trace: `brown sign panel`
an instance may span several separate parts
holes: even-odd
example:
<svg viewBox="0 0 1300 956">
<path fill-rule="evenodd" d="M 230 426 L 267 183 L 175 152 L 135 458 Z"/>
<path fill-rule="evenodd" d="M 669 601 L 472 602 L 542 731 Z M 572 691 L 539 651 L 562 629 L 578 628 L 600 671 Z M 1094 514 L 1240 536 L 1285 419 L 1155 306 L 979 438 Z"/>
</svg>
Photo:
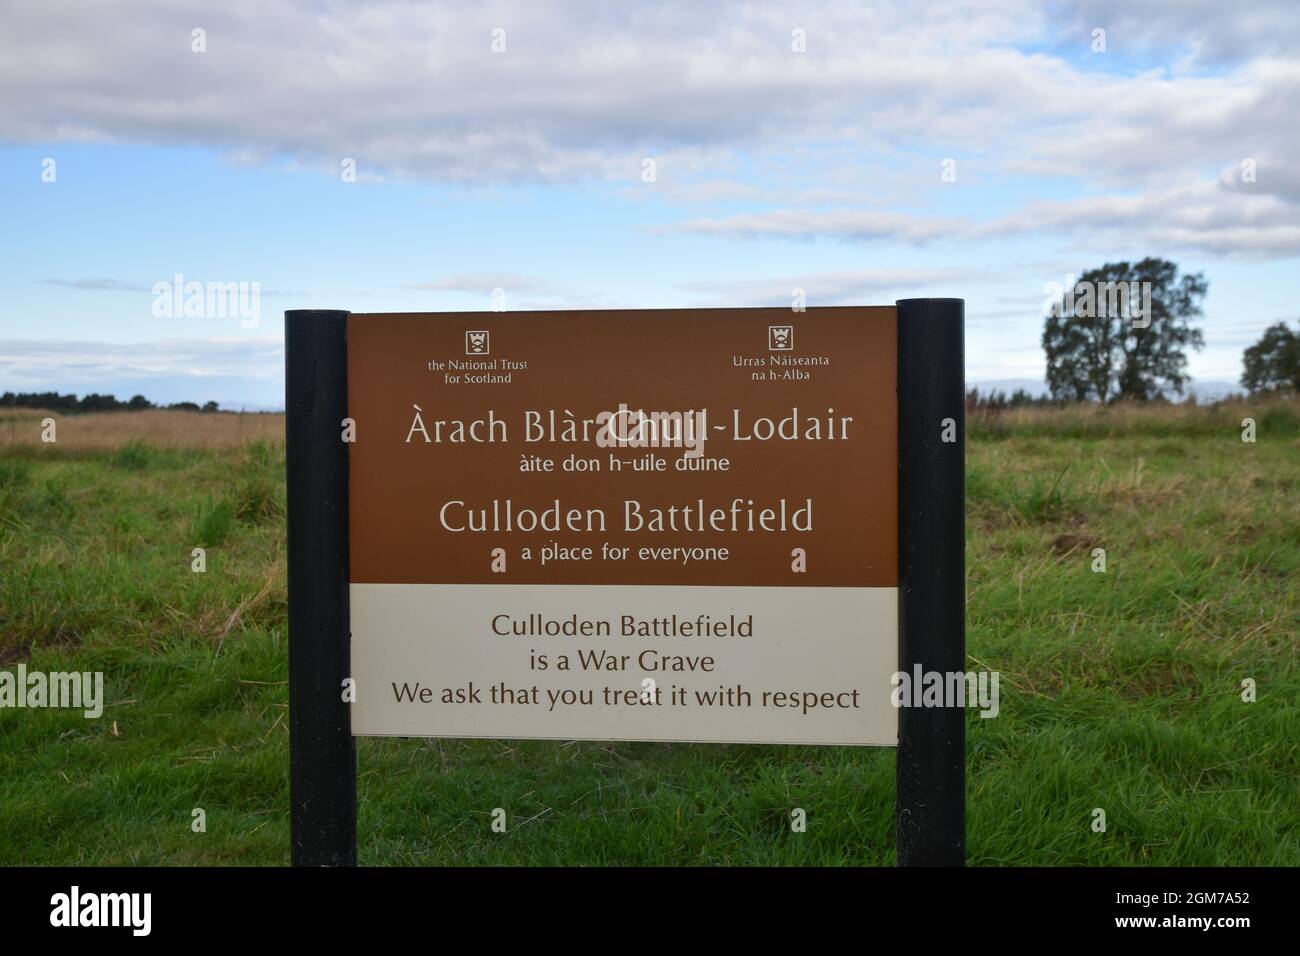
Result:
<svg viewBox="0 0 1300 956">
<path fill-rule="evenodd" d="M 700 310 L 352 315 L 348 323 L 348 412 L 358 425 L 350 450 L 351 580 L 358 583 L 741 585 L 893 587 L 897 582 L 897 442 L 895 309 L 859 308 Z M 493 572 L 491 552 L 501 546 L 508 550 L 507 573 Z M 791 573 L 791 550 L 797 546 L 807 553 L 806 572 Z M 519 560 L 517 550 L 532 548 L 532 560 Z"/>
</svg>

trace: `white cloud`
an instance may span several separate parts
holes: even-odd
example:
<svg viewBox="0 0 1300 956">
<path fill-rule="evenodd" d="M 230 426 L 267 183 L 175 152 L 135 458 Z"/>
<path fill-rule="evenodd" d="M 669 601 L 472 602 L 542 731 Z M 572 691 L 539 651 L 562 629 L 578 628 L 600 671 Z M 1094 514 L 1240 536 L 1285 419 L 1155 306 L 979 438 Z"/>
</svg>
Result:
<svg viewBox="0 0 1300 956">
<path fill-rule="evenodd" d="M 795 288 L 805 290 L 807 306 L 878 304 L 891 304 L 897 297 L 940 288 L 959 295 L 964 285 L 989 278 L 986 272 L 958 269 L 863 269 L 748 280 L 725 280 L 685 283 L 680 288 L 703 294 L 707 297 L 693 304 L 697 306 L 790 306 Z"/>
<path fill-rule="evenodd" d="M 600 294 L 578 289 L 570 285 L 543 278 L 515 273 L 461 273 L 434 280 L 413 284 L 407 288 L 425 291 L 462 294 L 481 298 L 480 307 L 485 309 L 492 305 L 492 297 L 497 289 L 504 291 L 507 307 L 512 311 L 525 311 L 590 308 L 618 308 L 617 303 Z"/>
<path fill-rule="evenodd" d="M 1015 213 L 983 221 L 970 218 L 932 217 L 865 210 L 827 212 L 784 210 L 688 220 L 659 230 L 738 238 L 833 239 L 844 241 L 923 245 L 935 241 L 972 242 L 1027 235 L 1069 239 L 1079 251 L 1099 251 L 1112 257 L 1140 254 L 1150 250 L 1195 250 L 1222 256 L 1289 257 L 1300 255 L 1300 207 L 1274 192 L 1248 193 L 1251 186 L 1229 187 L 1216 179 L 1161 190 L 1122 195 L 1099 195 L 1067 200 L 1038 200 Z"/>
<path fill-rule="evenodd" d="M 1066 0 L 1054 6 L 1054 26 L 1057 37 L 1088 36 L 1095 27 L 1107 30 L 1108 48 L 1120 54 L 1151 50 L 1183 51 L 1188 64 L 1232 65 L 1264 55 L 1290 55 L 1300 43 L 1300 22 L 1292 3 L 1225 3 L 1220 0 L 1179 0 L 1175 4 L 1164 0 Z"/>
<path fill-rule="evenodd" d="M 11 391 L 35 390 L 53 387 L 78 391 L 83 387 L 96 387 L 104 381 L 126 379 L 145 381 L 154 378 L 236 378 L 275 382 L 283 378 L 283 340 L 275 338 L 214 339 L 166 340 L 122 344 L 93 341 L 50 341 L 0 340 L 0 378 Z"/>
<path fill-rule="evenodd" d="M 488 295 L 495 289 L 500 288 L 513 291 L 545 295 L 561 295 L 565 287 L 549 280 L 513 273 L 476 273 L 454 275 L 435 280 L 414 284 L 410 288 L 439 291 L 449 291 Z"/>
<path fill-rule="evenodd" d="M 393 0 L 267 4 L 261 1 L 83 4 L 65 0 L 7 0 L 0 29 L 0 127 L 9 141 L 51 143 L 91 140 L 203 145 L 223 150 L 233 163 L 277 162 L 336 175 L 342 158 L 355 158 L 363 182 L 398 176 L 461 183 L 613 181 L 639 185 L 642 158 L 655 157 L 665 198 L 689 202 L 753 201 L 756 186 L 735 180 L 738 157 L 800 168 L 810 143 L 839 147 L 821 195 L 870 199 L 873 184 L 852 174 L 864 164 L 909 155 L 937 185 L 936 157 L 960 156 L 963 170 L 1024 177 L 1023 195 L 1051 195 L 1032 183 L 1076 180 L 1100 195 L 1065 206 L 1039 204 L 994 222 L 966 224 L 969 234 L 1040 230 L 1049 222 L 1104 231 L 1136 219 L 1144 237 L 1216 253 L 1296 254 L 1300 180 L 1289 157 L 1300 154 L 1300 66 L 1289 55 L 1300 35 L 1293 3 L 1134 3 L 1111 0 L 911 3 L 829 0 L 792 7 L 732 1 L 705 6 L 686 0 L 640 5 L 530 0 L 453 5 Z M 804 181 L 778 211 L 687 221 L 685 231 L 719 235 L 930 241 L 962 228 L 954 216 L 922 217 L 893 209 L 807 211 L 824 200 Z M 1254 195 L 1226 184 L 1218 194 L 1203 188 L 1250 156 L 1261 162 Z M 1087 55 L 1090 29 L 1108 30 L 1108 53 Z M 207 30 L 207 53 L 190 51 L 194 27 Z M 790 51 L 794 28 L 806 31 L 807 53 Z M 491 30 L 505 29 L 506 52 L 492 53 Z"/>
<path fill-rule="evenodd" d="M 974 230 L 991 235 L 1037 233 L 1074 238 L 1084 248 L 1111 250 L 1112 257 L 1152 249 L 1196 250 L 1223 256 L 1286 257 L 1300 255 L 1300 210 L 1293 204 L 1274 195 L 1252 195 L 1222 188 L 1218 182 L 1212 181 L 1131 195 L 1091 197 L 1066 201 L 1041 201 L 1030 204 L 1021 212 Z"/>
<path fill-rule="evenodd" d="M 938 238 L 955 236 L 966 227 L 961 220 L 923 217 L 873 210 L 849 210 L 830 212 L 817 212 L 801 210 L 778 210 L 769 212 L 745 214 L 722 218 L 705 218 L 687 221 L 673 226 L 660 227 L 659 231 L 676 231 L 705 235 L 751 238 L 790 238 L 795 239 L 832 238 L 854 241 L 884 240 L 893 242 L 922 243 Z"/>
<path fill-rule="evenodd" d="M 407 2 L 270 4 L 256 1 L 89 4 L 60 0 L 8 0 L 0 40 L 0 112 L 7 138 L 23 141 L 115 140 L 199 144 L 226 149 L 235 163 L 287 158 L 336 171 L 341 157 L 356 158 L 360 172 L 378 170 L 451 182 L 548 181 L 587 177 L 635 181 L 642 157 L 654 156 L 687 171 L 716 169 L 734 150 L 791 150 L 814 139 L 873 145 L 918 141 L 1000 149 L 1026 163 L 1103 176 L 1111 167 L 1130 172 L 1155 151 L 1194 150 L 1237 135 L 1252 122 L 1286 108 L 1279 95 L 1295 88 L 1296 69 L 1285 59 L 1246 64 L 1242 74 L 1208 78 L 1119 75 L 1079 69 L 1063 58 L 1014 48 L 1106 14 L 1120 28 L 1136 18 L 1098 3 L 1054 10 L 1022 0 L 995 6 L 977 2 L 861 4 L 836 0 L 793 7 L 730 2 L 703 7 L 687 0 L 639 6 L 586 2 L 492 2 L 458 5 Z M 1216 17 L 1242 46 L 1247 35 L 1271 51 L 1286 4 L 1262 4 L 1251 17 Z M 1201 37 L 1200 20 L 1167 12 L 1158 16 L 1166 36 Z M 789 35 L 796 26 L 807 31 L 807 53 L 792 53 Z M 190 52 L 190 30 L 207 30 L 207 53 Z M 492 53 L 490 30 L 506 29 L 506 52 Z M 1261 147 L 1294 144 L 1293 133 L 1276 132 Z"/>
<path fill-rule="evenodd" d="M 135 284 L 121 280 L 110 278 L 51 279 L 42 280 L 42 284 L 64 287 L 84 291 L 115 291 L 148 292 L 150 287 L 146 285 Z"/>
</svg>

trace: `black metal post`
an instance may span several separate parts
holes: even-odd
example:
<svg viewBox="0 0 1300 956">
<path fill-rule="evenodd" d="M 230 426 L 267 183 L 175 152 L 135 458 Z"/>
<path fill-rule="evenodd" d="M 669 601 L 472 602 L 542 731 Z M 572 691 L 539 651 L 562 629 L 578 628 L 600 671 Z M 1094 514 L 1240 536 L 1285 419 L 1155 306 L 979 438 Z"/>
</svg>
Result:
<svg viewBox="0 0 1300 956">
<path fill-rule="evenodd" d="M 349 676 L 348 459 L 342 421 L 347 415 L 346 334 L 347 311 L 297 310 L 285 312 L 286 386 L 286 463 L 287 473 L 291 859 L 294 866 L 348 866 L 356 864 L 356 752 L 350 726 L 349 705 L 343 701 L 343 681 Z"/>
<path fill-rule="evenodd" d="M 964 478 L 965 424 L 964 352 L 964 299 L 908 299 L 897 301 L 899 450 L 899 635 L 900 671 L 909 676 L 934 671 L 944 674 L 965 671 Z M 963 866 L 965 861 L 965 715 L 963 707 L 905 707 L 900 708 L 896 779 L 897 863 L 901 866 Z"/>
</svg>

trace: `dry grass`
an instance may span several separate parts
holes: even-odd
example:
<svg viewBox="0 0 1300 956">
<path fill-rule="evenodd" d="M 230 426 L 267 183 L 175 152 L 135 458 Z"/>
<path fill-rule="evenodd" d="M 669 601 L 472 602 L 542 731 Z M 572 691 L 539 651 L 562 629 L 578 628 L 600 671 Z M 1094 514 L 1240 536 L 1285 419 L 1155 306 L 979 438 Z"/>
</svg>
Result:
<svg viewBox="0 0 1300 956">
<path fill-rule="evenodd" d="M 98 451 L 119 449 L 134 444 L 145 444 L 160 448 L 213 450 L 238 447 L 254 441 L 281 444 L 284 438 L 284 414 L 209 413 L 163 410 L 94 413 L 66 415 L 30 409 L 0 409 L 0 449 L 42 447 L 43 419 L 54 418 L 57 442 L 54 447 L 76 451 Z"/>
<path fill-rule="evenodd" d="M 1001 434 L 1105 437 L 1120 434 L 1162 434 L 1179 435 L 1240 432 L 1244 418 L 1254 419 L 1260 426 L 1267 425 L 1284 433 L 1294 434 L 1300 424 L 1300 400 L 1271 397 L 1209 404 L 1173 403 L 1166 404 L 1121 402 L 1109 405 L 1085 403 L 1058 408 L 1029 406 L 1002 410 L 970 410 L 968 418 L 970 429 L 993 435 Z"/>
</svg>

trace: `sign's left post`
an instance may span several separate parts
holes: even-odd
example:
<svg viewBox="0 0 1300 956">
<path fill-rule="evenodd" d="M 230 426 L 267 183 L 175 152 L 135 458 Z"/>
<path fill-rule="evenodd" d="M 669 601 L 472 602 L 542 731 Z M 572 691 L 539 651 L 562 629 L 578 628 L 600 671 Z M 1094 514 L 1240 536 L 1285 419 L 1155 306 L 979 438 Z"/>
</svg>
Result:
<svg viewBox="0 0 1300 956">
<path fill-rule="evenodd" d="M 288 544 L 288 600 L 291 863 L 296 866 L 350 866 L 356 864 L 356 753 L 347 698 L 350 667 L 348 453 L 343 421 L 347 416 L 347 311 L 295 310 L 285 312 L 286 390 L 286 456 Z"/>
</svg>

